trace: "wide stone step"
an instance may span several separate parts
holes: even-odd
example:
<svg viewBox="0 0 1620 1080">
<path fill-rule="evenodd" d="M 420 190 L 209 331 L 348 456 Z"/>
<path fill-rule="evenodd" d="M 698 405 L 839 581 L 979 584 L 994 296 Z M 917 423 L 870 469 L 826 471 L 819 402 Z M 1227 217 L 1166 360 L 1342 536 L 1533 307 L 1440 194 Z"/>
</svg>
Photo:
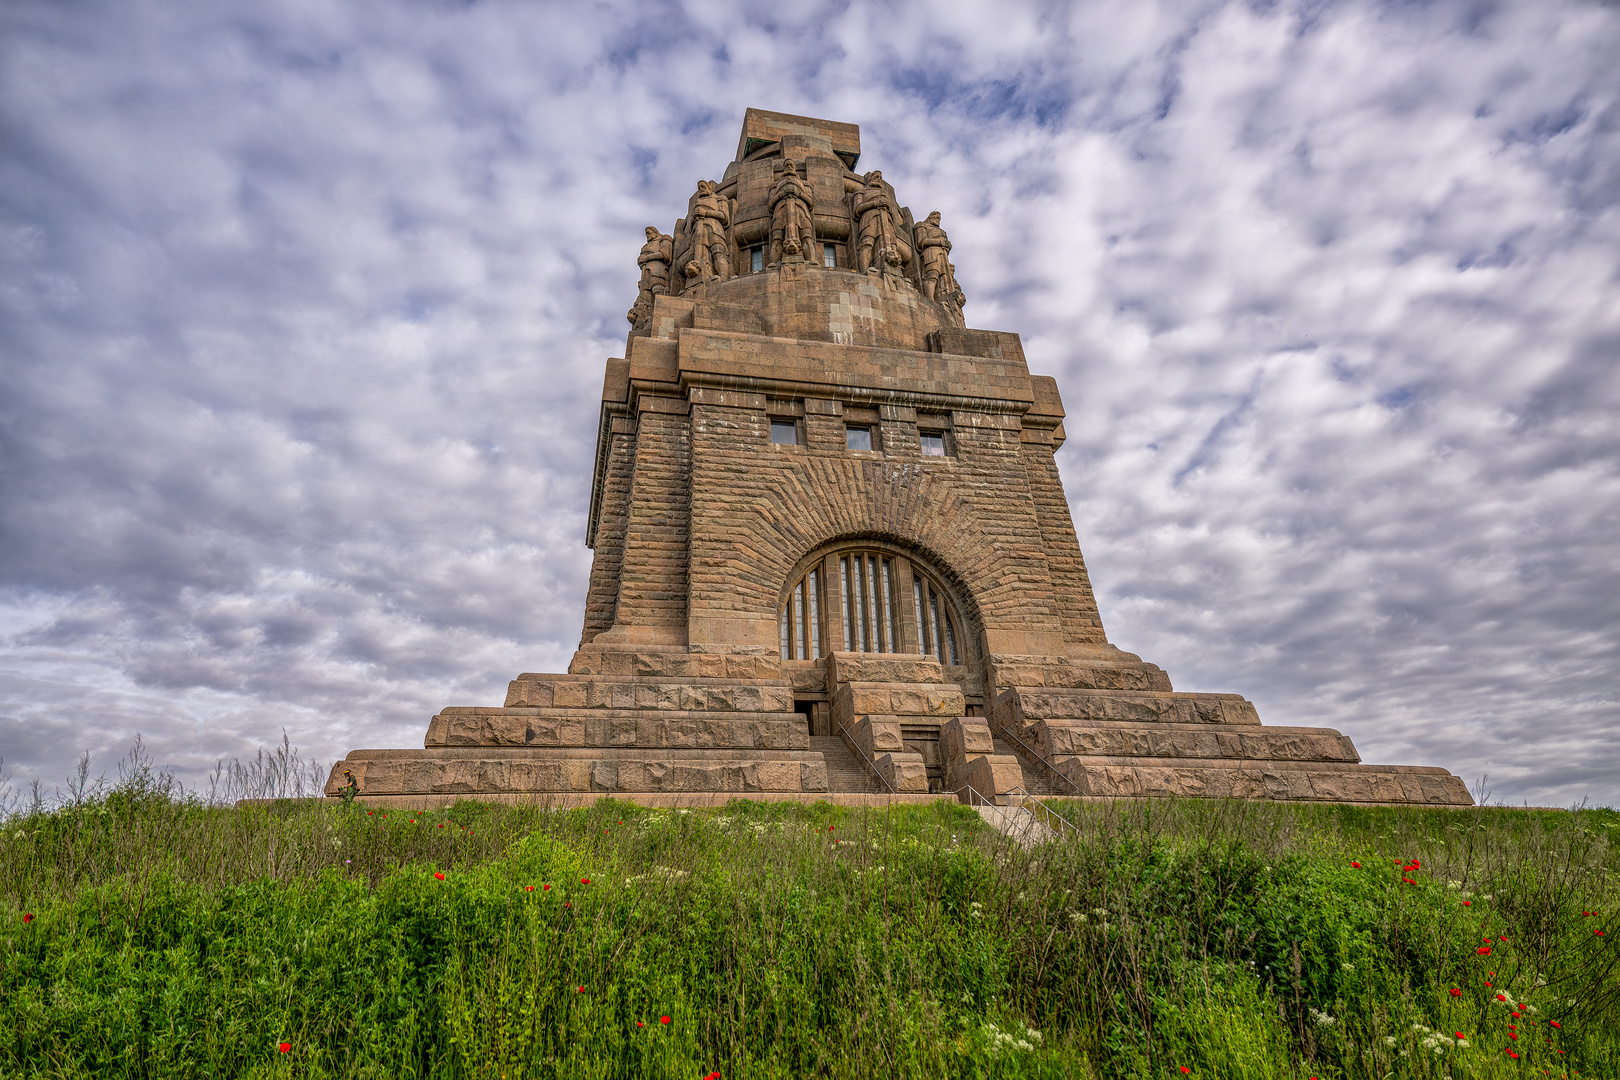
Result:
<svg viewBox="0 0 1620 1080">
<path fill-rule="evenodd" d="M 431 720 L 424 745 L 429 748 L 486 746 L 521 747 L 635 747 L 645 749 L 671 748 L 808 749 L 808 733 L 802 715 L 792 712 L 749 712 L 715 713 L 620 710 L 584 710 L 458 707 L 445 709 Z"/>
<path fill-rule="evenodd" d="M 993 665 L 992 680 L 994 685 L 1003 686 L 1043 688 L 1080 688 L 1102 690 L 1154 691 L 1170 692 L 1173 688 L 1167 674 L 1155 665 L 1139 661 L 1089 661 L 1082 664 L 1070 663 L 1024 662 L 999 658 Z"/>
<path fill-rule="evenodd" d="M 583 646 L 573 657 L 568 671 L 572 675 L 619 677 L 659 677 L 669 679 L 730 679 L 775 681 L 781 679 L 781 660 L 774 649 L 762 650 L 757 653 L 695 653 L 684 647 L 641 647 L 630 649 Z M 519 679 L 554 678 L 554 675 L 520 674 Z"/>
<path fill-rule="evenodd" d="M 1268 761 L 1329 761 L 1354 763 L 1360 760 L 1351 740 L 1334 729 L 1298 727 L 1245 727 L 1225 729 L 1208 725 L 1167 723 L 1146 725 L 1120 722 L 1081 722 L 1061 720 L 1039 720 L 1027 725 L 1015 733 L 1038 755 L 1052 761 L 1063 755 L 1102 756 L 1112 758 L 1187 758 Z"/>
<path fill-rule="evenodd" d="M 721 679 L 674 679 L 646 676 L 604 678 L 590 676 L 526 674 L 510 682 L 505 707 L 636 709 L 679 711 L 721 711 L 766 712 L 793 711 L 794 703 L 792 686 L 780 679 L 768 684 L 755 680 Z"/>
<path fill-rule="evenodd" d="M 812 751 L 666 750 L 653 755 L 639 749 L 553 748 L 542 752 L 499 748 L 353 751 L 334 767 L 326 792 L 336 796 L 344 784 L 344 769 L 353 773 L 362 794 L 509 794 L 571 792 L 796 792 L 826 792 L 827 776 L 823 755 Z"/>
<path fill-rule="evenodd" d="M 1141 797 L 1167 796 L 1379 803 L 1392 803 L 1467 806 L 1473 803 L 1463 782 L 1443 769 L 1414 766 L 1377 766 L 1331 762 L 1273 764 L 1248 761 L 1203 761 L 1196 764 L 1166 760 L 1069 757 L 1054 760 L 1054 765 L 1075 783 L 1078 796 Z"/>
<path fill-rule="evenodd" d="M 1001 692 L 991 707 L 992 726 L 1017 730 L 1039 719 L 1110 720 L 1156 723 L 1212 724 L 1257 726 L 1261 723 L 1253 705 L 1239 695 L 1132 691 L 1109 691 L 1069 688 L 1019 687 Z"/>
<path fill-rule="evenodd" d="M 835 717 L 845 721 L 864 715 L 885 715 L 942 719 L 963 715 L 966 710 L 965 695 L 953 684 L 922 684 L 866 682 L 845 682 L 837 684 L 832 695 L 832 710 Z"/>
</svg>

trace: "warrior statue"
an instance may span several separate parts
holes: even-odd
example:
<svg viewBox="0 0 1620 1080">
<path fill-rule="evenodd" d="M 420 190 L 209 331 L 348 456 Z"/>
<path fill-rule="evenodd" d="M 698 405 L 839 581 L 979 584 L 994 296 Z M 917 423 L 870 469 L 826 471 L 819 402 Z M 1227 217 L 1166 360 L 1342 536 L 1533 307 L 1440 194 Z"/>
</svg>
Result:
<svg viewBox="0 0 1620 1080">
<path fill-rule="evenodd" d="M 937 210 L 930 213 L 925 220 L 914 227 L 914 242 L 921 260 L 924 294 L 929 298 L 949 302 L 952 297 L 939 289 L 941 281 L 951 279 L 948 257 L 951 247 L 947 234 L 940 226 L 941 216 Z"/>
<path fill-rule="evenodd" d="M 777 167 L 778 174 L 769 199 L 772 223 L 770 261 L 780 263 L 784 255 L 798 256 L 813 246 L 814 230 L 812 217 L 813 199 L 810 189 L 791 162 L 778 162 Z"/>
<path fill-rule="evenodd" d="M 947 308 L 953 315 L 956 325 L 965 327 L 965 320 L 962 311 L 967 299 L 956 280 L 954 264 L 947 263 L 944 275 L 940 279 L 940 294 Z"/>
<path fill-rule="evenodd" d="M 896 235 L 897 212 L 892 199 L 884 188 L 881 171 L 874 171 L 862 177 L 863 187 L 854 194 L 853 208 L 858 224 L 858 257 L 855 270 L 881 269 L 885 266 L 897 271 L 903 261 Z"/>
<path fill-rule="evenodd" d="M 730 201 L 718 195 L 716 182 L 703 180 L 698 182 L 698 194 L 687 227 L 690 243 L 691 260 L 684 269 L 684 274 L 699 283 L 715 277 L 725 281 L 732 277 L 727 234 L 731 218 Z"/>
<path fill-rule="evenodd" d="M 638 295 L 635 304 L 627 313 L 628 319 L 634 326 L 651 316 L 653 297 L 667 292 L 670 266 L 673 260 L 673 237 L 660 233 L 656 227 L 650 226 L 645 228 L 646 242 L 640 251 L 637 261 L 641 269 Z"/>
</svg>

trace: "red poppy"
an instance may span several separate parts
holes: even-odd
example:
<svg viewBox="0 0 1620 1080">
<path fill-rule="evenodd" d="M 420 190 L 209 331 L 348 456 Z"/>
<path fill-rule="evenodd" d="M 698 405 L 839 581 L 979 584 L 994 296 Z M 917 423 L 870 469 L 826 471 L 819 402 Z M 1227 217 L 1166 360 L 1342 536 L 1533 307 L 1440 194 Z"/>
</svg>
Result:
<svg viewBox="0 0 1620 1080">
<path fill-rule="evenodd" d="M 1561 1029 L 1561 1023 L 1555 1020 L 1549 1021 L 1550 1027 Z"/>
<path fill-rule="evenodd" d="M 571 910 L 571 902 L 565 902 L 564 907 L 566 908 L 570 908 Z"/>
<path fill-rule="evenodd" d="M 1409 869 L 1417 869 L 1421 868 L 1421 862 L 1415 859 L 1411 863 Z"/>
<path fill-rule="evenodd" d="M 577 987 L 577 993 L 581 993 L 585 992 L 585 987 L 581 985 Z"/>
<path fill-rule="evenodd" d="M 280 1042 L 278 1045 L 278 1051 L 284 1054 L 290 1052 L 292 1045 L 288 1042 Z"/>
<path fill-rule="evenodd" d="M 1500 993 L 1496 995 L 1496 1000 L 1501 1001 L 1506 1001 L 1507 999 L 1505 995 Z"/>
<path fill-rule="evenodd" d="M 552 887 L 548 884 L 544 884 L 542 887 L 542 891 L 548 891 Z"/>
<path fill-rule="evenodd" d="M 1456 1032 L 1454 1037 L 1460 1040 L 1464 1039 L 1464 1034 L 1460 1032 Z"/>
<path fill-rule="evenodd" d="M 442 872 L 435 872 L 434 877 L 437 880 L 445 880 L 445 874 Z"/>
<path fill-rule="evenodd" d="M 1605 936 L 1605 931 L 1600 929 L 1595 931 L 1596 936 Z"/>
<path fill-rule="evenodd" d="M 440 823 L 439 822 L 438 827 L 442 829 L 445 827 L 444 823 Z"/>
<path fill-rule="evenodd" d="M 1510 1031 L 1509 1034 L 1510 1039 L 1517 1040 L 1518 1035 L 1515 1031 Z"/>
<path fill-rule="evenodd" d="M 1505 942 L 1509 939 L 1505 936 L 1506 935 L 1498 937 L 1500 941 Z"/>
<path fill-rule="evenodd" d="M 1512 1058 L 1516 1059 L 1520 1057 L 1517 1053 L 1510 1050 L 1504 1051 Z"/>
<path fill-rule="evenodd" d="M 666 1025 L 671 1024 L 671 1018 L 666 1015 L 660 1017 L 660 1023 Z"/>
<path fill-rule="evenodd" d="M 1451 988 L 1449 992 L 1451 996 L 1456 997 L 1460 997 L 1462 992 L 1459 988 Z"/>
<path fill-rule="evenodd" d="M 582 878 L 580 883 L 583 885 L 587 885 L 590 884 L 590 879 L 586 878 Z"/>
<path fill-rule="evenodd" d="M 1351 867 L 1357 869 L 1361 868 L 1361 864 L 1355 860 L 1350 863 Z"/>
<path fill-rule="evenodd" d="M 369 816 L 373 816 L 375 812 L 373 811 L 368 811 L 367 814 Z"/>
<path fill-rule="evenodd" d="M 638 1028 L 646 1026 L 644 1022 L 638 1020 L 636 1023 Z"/>
<path fill-rule="evenodd" d="M 1189 1067 L 1183 1065 L 1179 1067 L 1181 1073 L 1186 1074 L 1190 1074 L 1191 1071 Z"/>
<path fill-rule="evenodd" d="M 1462 901 L 1463 906 L 1471 906 L 1471 901 L 1467 900 Z"/>
<path fill-rule="evenodd" d="M 1487 946 L 1482 946 L 1476 950 L 1478 955 L 1489 955 L 1491 952 L 1491 948 Z"/>
<path fill-rule="evenodd" d="M 1492 983 L 1487 981 L 1483 984 L 1488 988 L 1493 988 L 1493 984 Z"/>
<path fill-rule="evenodd" d="M 835 827 L 834 825 L 829 825 L 829 830 L 827 831 L 834 831 Z"/>
<path fill-rule="evenodd" d="M 702 1080 L 720 1080 L 721 1076 L 720 1071 L 715 1071 L 707 1075 Z"/>
<path fill-rule="evenodd" d="M 527 885 L 529 886 L 525 886 L 525 890 L 528 892 L 533 892 L 536 886 L 531 885 Z"/>
<path fill-rule="evenodd" d="M 1403 883 L 1413 884 L 1417 883 L 1412 879 L 1403 877 Z"/>
<path fill-rule="evenodd" d="M 410 819 L 409 823 L 413 824 L 417 823 L 416 819 Z"/>
<path fill-rule="evenodd" d="M 34 915 L 31 913 L 25 913 L 22 918 L 22 921 L 26 924 L 31 923 L 34 919 Z"/>
</svg>

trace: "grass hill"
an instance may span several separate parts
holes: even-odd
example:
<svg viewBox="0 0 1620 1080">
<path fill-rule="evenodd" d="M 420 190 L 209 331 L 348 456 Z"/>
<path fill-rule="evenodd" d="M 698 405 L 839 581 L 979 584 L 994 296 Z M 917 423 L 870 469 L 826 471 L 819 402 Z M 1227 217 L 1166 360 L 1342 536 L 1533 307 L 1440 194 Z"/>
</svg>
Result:
<svg viewBox="0 0 1620 1080">
<path fill-rule="evenodd" d="M 1620 891 L 1614 811 L 1426 810 L 1193 802 L 1058 805 L 1080 837 L 1023 849 L 954 803 L 873 810 L 736 802 L 721 810 L 651 810 L 611 800 L 570 812 L 469 803 L 422 813 L 311 801 L 232 808 L 214 807 L 139 774 L 73 805 L 13 813 L 0 846 L 0 1075 L 36 1077 L 1052 1077 L 1589 1077 L 1620 1075 L 1620 970 L 1611 929 Z"/>
</svg>

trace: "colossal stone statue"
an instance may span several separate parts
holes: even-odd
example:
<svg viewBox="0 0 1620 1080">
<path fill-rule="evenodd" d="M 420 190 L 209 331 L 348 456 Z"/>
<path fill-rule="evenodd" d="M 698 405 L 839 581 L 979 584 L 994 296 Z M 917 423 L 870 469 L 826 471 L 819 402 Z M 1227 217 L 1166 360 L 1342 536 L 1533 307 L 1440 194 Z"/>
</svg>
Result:
<svg viewBox="0 0 1620 1080">
<path fill-rule="evenodd" d="M 937 210 L 930 213 L 925 220 L 914 227 L 914 240 L 916 249 L 921 261 L 924 294 L 929 298 L 949 302 L 952 297 L 938 289 L 941 280 L 951 278 L 948 257 L 951 247 L 947 234 L 940 226 L 941 214 Z"/>
<path fill-rule="evenodd" d="M 698 182 L 698 195 L 687 226 L 690 243 L 691 259 L 684 269 L 684 274 L 699 283 L 714 278 L 726 281 L 732 277 L 727 231 L 731 220 L 730 201 L 718 195 L 716 182 L 704 180 Z"/>
<path fill-rule="evenodd" d="M 784 255 L 798 256 L 813 245 L 814 237 L 812 192 L 791 162 L 779 162 L 777 168 L 777 177 L 769 199 L 772 224 L 770 262 L 779 263 Z"/>
<path fill-rule="evenodd" d="M 856 269 L 864 271 L 885 266 L 898 269 L 903 261 L 895 225 L 897 214 L 894 202 L 883 185 L 881 172 L 875 170 L 863 176 L 863 186 L 853 197 L 853 210 L 857 220 L 858 240 Z"/>
<path fill-rule="evenodd" d="M 673 260 L 673 237 L 662 233 L 655 227 L 649 226 L 645 228 L 646 242 L 641 249 L 637 259 L 641 272 L 637 300 L 627 314 L 627 319 L 633 326 L 640 323 L 651 314 L 653 297 L 667 292 L 670 266 Z"/>
</svg>

